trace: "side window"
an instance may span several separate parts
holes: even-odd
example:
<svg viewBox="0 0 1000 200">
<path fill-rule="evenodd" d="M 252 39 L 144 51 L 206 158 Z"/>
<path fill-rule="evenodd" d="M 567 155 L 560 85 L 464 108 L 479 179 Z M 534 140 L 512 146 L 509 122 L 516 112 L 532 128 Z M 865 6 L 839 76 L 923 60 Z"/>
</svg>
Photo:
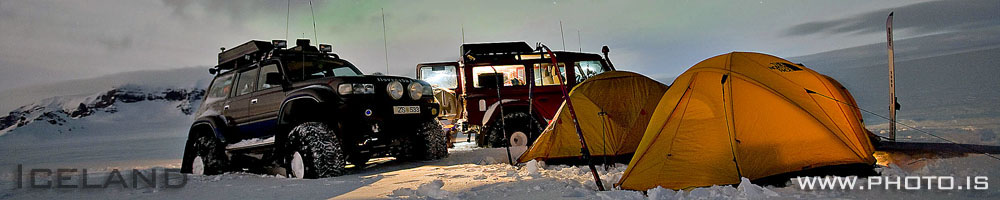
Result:
<svg viewBox="0 0 1000 200">
<path fill-rule="evenodd" d="M 233 78 L 232 74 L 227 74 L 229 75 L 224 75 L 217 78 L 213 81 L 212 85 L 209 90 L 209 98 L 225 98 L 232 90 Z"/>
<path fill-rule="evenodd" d="M 564 85 L 568 81 L 564 78 L 565 76 L 565 63 L 559 63 L 559 68 L 558 73 L 554 67 L 550 67 L 552 63 L 535 63 L 534 66 L 534 78 L 536 86 L 542 86 L 559 85 L 558 79 L 562 79 Z"/>
<path fill-rule="evenodd" d="M 239 77 L 237 85 L 237 91 L 236 96 L 239 96 L 253 92 L 255 89 L 257 79 L 258 69 L 257 68 L 250 70 L 239 73 Z"/>
<path fill-rule="evenodd" d="M 474 75 L 473 82 L 475 87 L 481 87 L 478 82 L 478 78 L 480 74 L 490 73 L 494 73 L 494 69 L 496 70 L 495 72 L 503 74 L 504 82 L 504 86 L 517 86 L 526 85 L 525 72 L 525 67 L 522 65 L 504 65 L 502 66 L 477 66 L 472 69 Z"/>
<path fill-rule="evenodd" d="M 578 83 L 582 82 L 587 79 L 596 75 L 604 72 L 603 66 L 600 61 L 579 61 L 574 63 L 575 74 L 577 82 Z"/>
<path fill-rule="evenodd" d="M 332 68 L 333 76 L 359 76 L 358 73 L 351 68 L 345 67 L 337 67 L 339 68 Z"/>
<path fill-rule="evenodd" d="M 278 71 L 277 65 L 273 64 L 271 64 L 260 68 L 260 71 L 257 83 L 258 83 L 257 91 L 258 90 L 262 90 L 267 89 L 278 86 L 279 85 L 274 85 L 266 84 L 266 74 L 271 73 L 277 73 Z"/>
</svg>

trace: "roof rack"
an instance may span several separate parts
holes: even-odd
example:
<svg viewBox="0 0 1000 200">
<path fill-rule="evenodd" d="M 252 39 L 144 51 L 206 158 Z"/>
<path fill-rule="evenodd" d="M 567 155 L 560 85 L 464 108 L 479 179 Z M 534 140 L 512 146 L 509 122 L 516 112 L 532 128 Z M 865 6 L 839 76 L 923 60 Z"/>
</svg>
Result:
<svg viewBox="0 0 1000 200">
<path fill-rule="evenodd" d="M 496 55 L 515 54 L 530 53 L 535 50 L 525 42 L 502 42 L 500 43 L 485 43 L 463 44 L 461 47 L 461 55 Z"/>
<path fill-rule="evenodd" d="M 274 45 L 269 42 L 253 40 L 230 49 L 222 51 L 218 55 L 218 64 L 217 68 L 222 69 L 232 69 L 243 63 L 239 61 L 248 61 L 247 64 L 252 62 L 251 58 L 259 57 L 271 50 L 274 49 Z"/>
</svg>

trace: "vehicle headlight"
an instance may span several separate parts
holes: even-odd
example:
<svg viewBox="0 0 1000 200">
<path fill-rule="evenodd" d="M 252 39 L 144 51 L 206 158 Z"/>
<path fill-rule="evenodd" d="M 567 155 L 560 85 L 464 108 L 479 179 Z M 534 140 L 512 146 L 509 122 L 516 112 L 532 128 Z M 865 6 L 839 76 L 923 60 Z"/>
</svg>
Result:
<svg viewBox="0 0 1000 200">
<path fill-rule="evenodd" d="M 354 91 L 352 92 L 355 94 L 374 94 L 374 85 L 372 84 L 353 84 Z"/>
<path fill-rule="evenodd" d="M 352 84 L 340 84 L 338 87 L 338 93 L 341 95 L 345 95 L 350 94 L 354 91 L 353 90 Z"/>
<path fill-rule="evenodd" d="M 402 96 L 404 92 L 404 89 L 401 83 L 397 81 L 393 81 L 387 85 L 387 92 L 391 98 L 395 100 L 399 100 Z"/>
<path fill-rule="evenodd" d="M 343 95 L 350 94 L 374 94 L 374 85 L 372 84 L 360 84 L 356 83 L 352 84 L 348 83 L 346 83 L 338 85 L 338 90 L 339 94 Z"/>
<path fill-rule="evenodd" d="M 408 90 L 409 88 L 409 94 L 410 98 L 414 100 L 418 100 L 422 97 L 424 90 L 423 85 L 418 82 L 411 82 L 409 85 Z"/>
</svg>

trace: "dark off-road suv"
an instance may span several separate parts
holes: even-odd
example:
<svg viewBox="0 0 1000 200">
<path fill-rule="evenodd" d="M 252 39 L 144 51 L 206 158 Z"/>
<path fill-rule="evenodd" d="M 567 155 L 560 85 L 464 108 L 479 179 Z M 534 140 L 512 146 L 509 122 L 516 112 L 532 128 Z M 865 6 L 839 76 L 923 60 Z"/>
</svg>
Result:
<svg viewBox="0 0 1000 200">
<path fill-rule="evenodd" d="M 251 41 L 220 53 L 219 64 L 209 70 L 215 76 L 196 115 L 196 120 L 191 127 L 185 149 L 182 165 L 182 172 L 201 174 L 217 174 L 232 170 L 267 169 L 298 178 L 318 178 L 342 175 L 348 162 L 362 169 L 372 157 L 393 156 L 399 159 L 432 160 L 447 156 L 445 135 L 440 124 L 435 118 L 440 110 L 432 95 L 432 87 L 425 82 L 403 77 L 372 75 L 364 75 L 349 62 L 332 53 L 329 45 L 310 46 L 308 39 L 298 39 L 296 47 L 288 48 L 284 40 L 276 40 L 271 42 Z"/>
</svg>

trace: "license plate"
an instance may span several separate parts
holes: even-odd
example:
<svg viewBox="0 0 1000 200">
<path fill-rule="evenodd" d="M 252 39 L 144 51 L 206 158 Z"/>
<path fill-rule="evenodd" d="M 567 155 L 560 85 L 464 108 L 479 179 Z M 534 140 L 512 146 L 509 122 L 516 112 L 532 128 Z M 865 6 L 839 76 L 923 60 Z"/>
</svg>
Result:
<svg viewBox="0 0 1000 200">
<path fill-rule="evenodd" d="M 393 114 L 419 114 L 420 112 L 420 107 L 418 106 L 393 106 Z"/>
</svg>

